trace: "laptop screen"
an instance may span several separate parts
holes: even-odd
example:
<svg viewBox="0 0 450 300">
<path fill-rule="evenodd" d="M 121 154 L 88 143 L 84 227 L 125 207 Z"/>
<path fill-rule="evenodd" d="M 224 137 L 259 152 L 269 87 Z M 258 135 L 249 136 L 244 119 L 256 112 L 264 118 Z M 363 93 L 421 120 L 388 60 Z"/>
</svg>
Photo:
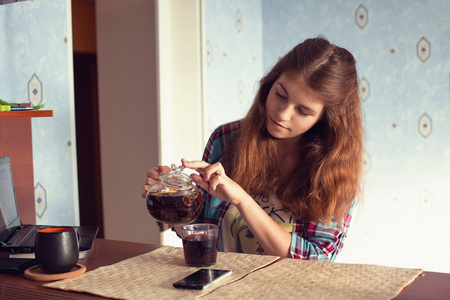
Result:
<svg viewBox="0 0 450 300">
<path fill-rule="evenodd" d="M 20 225 L 20 221 L 17 207 L 15 197 L 15 193 L 12 175 L 10 160 L 9 156 L 0 157 L 0 233 L 4 231 L 7 228 Z"/>
</svg>

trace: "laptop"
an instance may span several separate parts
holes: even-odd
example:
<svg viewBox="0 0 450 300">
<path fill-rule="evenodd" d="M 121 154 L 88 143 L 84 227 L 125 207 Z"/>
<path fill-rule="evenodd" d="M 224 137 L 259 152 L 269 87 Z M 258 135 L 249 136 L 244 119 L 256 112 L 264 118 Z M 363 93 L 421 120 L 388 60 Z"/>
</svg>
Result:
<svg viewBox="0 0 450 300">
<path fill-rule="evenodd" d="M 35 235 L 38 230 L 43 228 L 58 227 L 63 227 L 60 225 L 27 225 L 21 224 L 19 215 L 14 186 L 11 165 L 9 156 L 4 156 L 0 158 L 0 249 L 12 253 L 33 253 L 35 248 Z M 76 226 L 66 225 L 74 228 L 79 234 L 80 238 L 79 245 L 80 251 L 85 251 L 91 249 L 97 234 L 99 228 L 96 226 Z"/>
</svg>

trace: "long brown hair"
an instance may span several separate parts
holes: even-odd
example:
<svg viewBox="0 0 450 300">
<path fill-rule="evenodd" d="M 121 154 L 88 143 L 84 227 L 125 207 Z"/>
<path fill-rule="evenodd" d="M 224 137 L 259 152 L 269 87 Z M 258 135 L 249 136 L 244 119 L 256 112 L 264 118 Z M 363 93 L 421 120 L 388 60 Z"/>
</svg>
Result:
<svg viewBox="0 0 450 300">
<path fill-rule="evenodd" d="M 322 37 L 305 40 L 287 53 L 260 82 L 260 87 L 248 114 L 241 122 L 241 129 L 236 142 L 226 149 L 222 162 L 228 175 L 238 183 L 250 194 L 269 194 L 275 186 L 277 194 L 285 210 L 293 212 L 294 216 L 305 221 L 318 221 L 322 222 L 341 221 L 361 194 L 361 179 L 363 158 L 363 131 L 361 117 L 361 107 L 358 92 L 358 82 L 355 59 L 349 51 L 332 44 Z M 324 117 L 302 136 L 297 166 L 287 176 L 281 177 L 279 171 L 279 141 L 268 133 L 266 127 L 266 111 L 265 106 L 269 92 L 273 84 L 283 72 L 293 72 L 300 75 L 317 94 L 324 105 Z"/>
</svg>

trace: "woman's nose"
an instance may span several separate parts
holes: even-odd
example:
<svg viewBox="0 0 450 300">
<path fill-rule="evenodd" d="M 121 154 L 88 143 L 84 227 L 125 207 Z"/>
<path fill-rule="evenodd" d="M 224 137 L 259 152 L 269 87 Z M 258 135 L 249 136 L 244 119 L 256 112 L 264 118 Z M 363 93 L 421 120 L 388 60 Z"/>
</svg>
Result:
<svg viewBox="0 0 450 300">
<path fill-rule="evenodd" d="M 280 120 L 290 120 L 292 112 L 291 113 L 291 109 L 289 105 L 280 105 L 282 106 L 278 107 L 277 113 Z"/>
</svg>

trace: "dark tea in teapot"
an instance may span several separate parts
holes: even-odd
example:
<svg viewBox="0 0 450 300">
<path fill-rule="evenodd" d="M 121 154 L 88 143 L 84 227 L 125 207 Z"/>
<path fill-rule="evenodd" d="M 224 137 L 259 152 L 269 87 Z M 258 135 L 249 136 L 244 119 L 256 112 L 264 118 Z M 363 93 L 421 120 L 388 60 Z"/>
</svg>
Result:
<svg viewBox="0 0 450 300">
<path fill-rule="evenodd" d="M 201 195 L 199 192 L 195 198 L 190 195 L 185 195 L 176 190 L 171 190 L 167 191 L 163 191 L 147 194 L 147 208 L 152 217 L 161 222 L 172 225 L 180 225 L 189 223 L 196 219 L 200 213 L 202 206 Z"/>
<path fill-rule="evenodd" d="M 187 224 L 195 220 L 200 214 L 202 207 L 202 198 L 196 186 L 188 175 L 182 173 L 183 166 L 177 168 L 175 165 L 172 165 L 172 171 L 161 175 L 161 181 L 151 187 L 146 196 L 147 208 L 152 217 L 158 221 L 164 223 L 171 225 L 180 225 Z"/>
</svg>

